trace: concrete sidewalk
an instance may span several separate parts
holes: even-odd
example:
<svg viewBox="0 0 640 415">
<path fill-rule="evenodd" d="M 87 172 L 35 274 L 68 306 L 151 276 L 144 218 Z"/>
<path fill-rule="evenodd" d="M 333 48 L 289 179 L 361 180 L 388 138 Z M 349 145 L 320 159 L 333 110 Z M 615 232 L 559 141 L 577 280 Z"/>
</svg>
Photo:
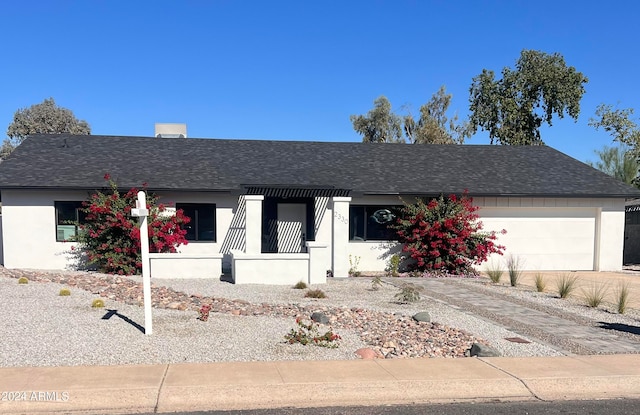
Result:
<svg viewBox="0 0 640 415">
<path fill-rule="evenodd" d="M 157 412 L 349 405 L 373 405 L 468 401 L 507 400 L 559 400 L 640 398 L 640 355 L 624 355 L 520 358 L 408 359 L 340 361 L 296 361 L 125 366 L 58 367 L 54 368 L 0 368 L 0 414 L 82 413 L 124 413 Z"/>
</svg>

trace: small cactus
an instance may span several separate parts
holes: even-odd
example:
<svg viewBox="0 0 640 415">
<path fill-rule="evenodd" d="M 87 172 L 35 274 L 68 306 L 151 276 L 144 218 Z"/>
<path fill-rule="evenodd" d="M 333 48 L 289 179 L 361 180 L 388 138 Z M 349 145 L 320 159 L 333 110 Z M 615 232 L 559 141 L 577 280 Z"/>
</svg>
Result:
<svg viewBox="0 0 640 415">
<path fill-rule="evenodd" d="M 93 308 L 104 308 L 104 301 L 101 299 L 94 299 L 91 306 Z"/>
<path fill-rule="evenodd" d="M 28 284 L 29 280 L 25 277 L 20 277 L 18 280 L 18 284 Z"/>
<path fill-rule="evenodd" d="M 67 288 L 61 288 L 59 292 L 59 296 L 69 296 L 71 295 L 71 291 Z"/>
</svg>

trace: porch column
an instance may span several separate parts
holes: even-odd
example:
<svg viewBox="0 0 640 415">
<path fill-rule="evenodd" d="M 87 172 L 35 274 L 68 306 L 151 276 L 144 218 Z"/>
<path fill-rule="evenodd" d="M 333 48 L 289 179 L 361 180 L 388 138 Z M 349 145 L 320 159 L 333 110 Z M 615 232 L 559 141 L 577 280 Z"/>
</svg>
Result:
<svg viewBox="0 0 640 415">
<path fill-rule="evenodd" d="M 344 278 L 348 277 L 349 267 L 348 249 L 349 235 L 349 205 L 352 197 L 332 197 L 333 204 L 332 237 L 332 244 L 331 251 L 333 276 L 337 278 Z"/>
<path fill-rule="evenodd" d="M 264 195 L 244 195 L 246 213 L 245 222 L 245 254 L 261 254 L 262 245 L 262 203 L 264 199 Z"/>
</svg>

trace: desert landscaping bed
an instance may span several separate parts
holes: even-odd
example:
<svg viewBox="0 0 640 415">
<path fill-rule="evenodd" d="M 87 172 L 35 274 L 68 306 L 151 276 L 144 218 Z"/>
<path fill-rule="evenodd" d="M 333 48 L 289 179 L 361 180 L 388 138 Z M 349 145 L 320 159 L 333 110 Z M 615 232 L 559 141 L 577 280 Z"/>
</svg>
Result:
<svg viewBox="0 0 640 415">
<path fill-rule="evenodd" d="M 516 335 L 503 327 L 425 295 L 419 302 L 402 305 L 393 302 L 398 280 L 388 280 L 377 290 L 373 290 L 369 278 L 330 279 L 326 285 L 319 286 L 328 296 L 324 299 L 304 298 L 304 291 L 282 286 L 235 285 L 215 280 L 156 280 L 153 285 L 154 319 L 154 335 L 144 336 L 141 325 L 144 321 L 140 277 L 120 277 L 84 272 L 51 272 L 0 269 L 0 311 L 6 320 L 2 329 L 3 349 L 0 366 L 35 366 L 137 364 L 222 361 L 356 359 L 355 350 L 368 348 L 380 357 L 392 358 L 415 357 L 463 357 L 474 342 L 487 343 L 506 356 L 549 356 L 562 354 L 557 349 L 539 343 L 515 344 L 504 339 Z M 315 311 L 323 312 L 330 320 L 327 326 L 342 337 L 336 349 L 286 344 L 283 336 L 294 328 L 296 316 L 308 318 Z M 210 304 L 212 315 L 206 323 L 197 319 L 197 310 L 203 304 Z M 431 314 L 432 323 L 415 321 L 410 317 L 421 310 Z M 91 309 L 91 300 L 102 297 L 106 303 L 104 309 Z M 71 297 L 57 296 L 63 286 L 71 289 Z M 26 275 L 30 284 L 19 285 L 16 279 Z M 498 287 L 482 287 L 478 289 L 493 289 Z"/>
</svg>

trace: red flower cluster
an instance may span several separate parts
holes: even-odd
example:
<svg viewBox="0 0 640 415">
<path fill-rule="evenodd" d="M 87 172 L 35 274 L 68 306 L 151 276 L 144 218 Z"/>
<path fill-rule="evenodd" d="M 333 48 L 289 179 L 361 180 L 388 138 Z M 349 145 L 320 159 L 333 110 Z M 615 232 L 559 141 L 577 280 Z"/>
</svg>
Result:
<svg viewBox="0 0 640 415">
<path fill-rule="evenodd" d="M 494 243 L 497 238 L 495 232 L 482 232 L 482 222 L 478 221 L 477 206 L 473 206 L 471 198 L 465 193 L 459 198 L 455 195 L 451 195 L 447 198 L 441 196 L 428 202 L 418 199 L 415 204 L 406 205 L 402 210 L 402 214 L 396 224 L 392 225 L 399 237 L 399 241 L 404 244 L 403 250 L 413 261 L 412 266 L 419 271 L 433 270 L 439 270 L 457 274 L 472 271 L 471 265 L 485 262 L 491 253 L 502 254 L 505 247 Z"/>
<path fill-rule="evenodd" d="M 80 226 L 80 231 L 78 235 L 79 246 L 86 255 L 89 263 L 96 265 L 101 272 L 124 275 L 132 275 L 140 272 L 142 265 L 140 247 L 140 231 L 137 218 L 131 216 L 131 209 L 136 205 L 138 189 L 133 188 L 124 194 L 119 192 L 116 184 L 108 173 L 104 177 L 109 183 L 109 190 L 95 192 L 87 201 L 83 202 L 84 221 Z M 157 205 L 158 196 L 147 194 L 149 238 L 150 252 L 176 252 L 176 247 L 187 242 L 185 238 L 186 230 L 182 229 L 182 225 L 187 224 L 189 220 L 180 209 L 173 215 L 162 214 L 166 209 L 164 205 Z"/>
</svg>

